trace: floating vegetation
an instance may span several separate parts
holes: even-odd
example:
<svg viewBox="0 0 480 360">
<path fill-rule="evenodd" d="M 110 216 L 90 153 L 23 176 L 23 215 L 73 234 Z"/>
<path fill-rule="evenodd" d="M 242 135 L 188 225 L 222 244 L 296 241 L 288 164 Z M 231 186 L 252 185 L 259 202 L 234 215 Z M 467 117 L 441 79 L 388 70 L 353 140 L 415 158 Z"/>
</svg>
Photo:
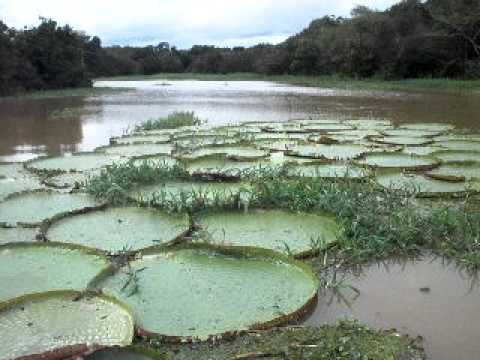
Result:
<svg viewBox="0 0 480 360">
<path fill-rule="evenodd" d="M 0 178 L 21 178 L 27 176 L 29 176 L 29 174 L 25 172 L 23 165 L 24 164 L 18 163 L 0 163 Z"/>
<path fill-rule="evenodd" d="M 419 174 L 397 173 L 387 173 L 389 174 L 377 175 L 377 182 L 384 187 L 396 190 L 405 190 L 423 196 L 434 196 L 459 195 L 463 194 L 472 189 L 475 184 L 460 182 L 443 181 L 429 178 Z"/>
<path fill-rule="evenodd" d="M 28 294 L 58 290 L 84 290 L 97 275 L 109 268 L 109 263 L 106 258 L 95 252 L 71 245 L 50 243 L 17 243 L 0 246 L 0 278 L 2 284 L 10 284 L 10 286 L 1 286 L 0 291 L 0 301 L 4 301 Z"/>
<path fill-rule="evenodd" d="M 94 153 L 79 153 L 69 156 L 51 157 L 41 158 L 26 163 L 25 167 L 29 170 L 36 172 L 81 172 L 100 168 L 121 160 L 117 157 L 113 156 L 108 156 L 104 154 Z"/>
<path fill-rule="evenodd" d="M 476 179 L 480 179 L 480 162 L 476 162 L 470 163 L 466 162 L 464 163 L 449 163 L 441 165 L 439 168 L 430 171 L 425 174 L 429 177 L 440 180 L 455 181 L 462 181 Z"/>
<path fill-rule="evenodd" d="M 142 124 L 137 126 L 136 129 L 137 131 L 150 130 L 175 129 L 183 127 L 192 126 L 200 126 L 203 122 L 196 116 L 194 112 L 185 112 L 179 111 L 168 115 L 167 117 L 164 117 L 147 121 Z"/>
<path fill-rule="evenodd" d="M 399 128 L 397 129 L 390 129 L 382 131 L 383 134 L 389 137 L 405 137 L 410 138 L 414 137 L 427 138 L 434 137 L 442 133 L 443 131 L 426 130 L 416 129 L 407 129 Z"/>
<path fill-rule="evenodd" d="M 405 136 L 386 136 L 384 137 L 372 137 L 371 140 L 375 142 L 383 144 L 396 145 L 400 145 L 419 146 L 428 145 L 433 143 L 433 139 L 423 137 Z"/>
<path fill-rule="evenodd" d="M 437 152 L 444 150 L 442 147 L 436 146 L 405 146 L 401 151 L 406 154 L 424 156 L 433 155 Z"/>
<path fill-rule="evenodd" d="M 140 157 L 158 155 L 170 155 L 174 148 L 172 144 L 135 144 L 131 145 L 119 145 L 97 148 L 96 150 L 110 155 L 114 155 L 128 157 Z"/>
<path fill-rule="evenodd" d="M 456 163 L 461 162 L 480 162 L 480 152 L 474 151 L 456 151 L 445 150 L 432 153 L 433 156 L 439 159 L 443 162 L 447 163 L 454 162 Z"/>
<path fill-rule="evenodd" d="M 25 177 L 21 178 L 0 178 L 0 201 L 4 200 L 7 196 L 17 193 L 27 191 L 39 190 L 45 187 L 40 183 L 40 181 L 32 177 Z"/>
<path fill-rule="evenodd" d="M 35 242 L 38 232 L 38 228 L 6 228 L 0 227 L 0 245 L 11 243 L 24 242 Z"/>
<path fill-rule="evenodd" d="M 414 123 L 412 124 L 404 124 L 400 125 L 401 130 L 402 129 L 406 129 L 422 131 L 426 131 L 443 132 L 452 130 L 456 127 L 450 124 L 440 123 Z"/>
<path fill-rule="evenodd" d="M 171 141 L 171 135 L 149 135 L 131 134 L 133 135 L 124 136 L 110 139 L 110 142 L 112 145 L 117 144 L 129 145 L 142 143 L 159 144 L 163 143 L 167 143 Z"/>
<path fill-rule="evenodd" d="M 185 166 L 188 172 L 193 175 L 207 175 L 229 177 L 235 178 L 261 167 L 267 167 L 272 164 L 266 161 L 236 161 L 228 159 L 225 155 L 214 155 L 210 156 L 207 156 L 186 162 Z"/>
<path fill-rule="evenodd" d="M 84 188 L 89 178 L 94 176 L 100 172 L 90 171 L 88 172 L 76 172 L 64 173 L 57 175 L 50 176 L 44 179 L 43 182 L 46 186 L 57 189 L 80 189 Z"/>
<path fill-rule="evenodd" d="M 204 245 L 189 245 L 175 249 L 159 249 L 143 252 L 143 257 L 134 261 L 114 275 L 106 278 L 97 284 L 105 293 L 118 298 L 125 302 L 133 311 L 140 334 L 144 336 L 164 336 L 175 340 L 190 339 L 204 339 L 251 329 L 257 329 L 274 326 L 298 317 L 315 303 L 318 288 L 317 281 L 313 273 L 304 265 L 273 252 L 251 248 L 229 249 Z"/>
<path fill-rule="evenodd" d="M 351 144 L 327 145 L 319 144 L 317 145 L 300 145 L 293 148 L 293 149 L 286 152 L 289 155 L 294 156 L 314 158 L 322 159 L 337 160 L 349 160 L 357 158 L 368 152 L 368 148 L 360 145 Z"/>
<path fill-rule="evenodd" d="M 350 164 L 341 164 L 337 163 L 333 164 L 329 163 L 307 163 L 303 164 L 290 165 L 287 170 L 288 176 L 296 177 L 294 176 L 317 178 L 335 179 L 346 178 L 363 178 L 369 175 L 366 170 Z"/>
<path fill-rule="evenodd" d="M 296 256 L 311 254 L 324 249 L 330 244 L 336 240 L 340 232 L 340 228 L 332 216 L 308 213 L 300 213 L 281 210 L 251 210 L 247 212 L 240 211 L 212 212 L 201 215 L 197 220 L 197 224 L 202 230 L 200 234 L 202 240 L 219 245 L 234 246 L 252 246 L 274 250 Z"/>
<path fill-rule="evenodd" d="M 21 224 L 38 225 L 43 221 L 53 217 L 59 214 L 99 206 L 95 199 L 88 195 L 79 193 L 69 194 L 47 191 L 30 192 L 14 194 L 10 196 L 0 204 L 0 224 L 3 223 L 11 225 Z"/>
<path fill-rule="evenodd" d="M 179 165 L 179 164 L 178 160 L 170 156 L 160 155 L 158 156 L 152 156 L 141 158 L 139 158 L 132 160 L 132 164 L 139 166 L 146 165 L 152 167 L 171 167 Z"/>
<path fill-rule="evenodd" d="M 433 157 L 429 156 L 412 155 L 394 152 L 392 153 L 376 153 L 368 154 L 362 159 L 355 161 L 361 165 L 365 165 L 373 167 L 388 168 L 398 168 L 412 170 L 429 170 L 439 165 L 439 160 Z"/>
<path fill-rule="evenodd" d="M 113 299 L 103 296 L 86 296 L 82 293 L 66 291 L 60 291 L 32 295 L 19 298 L 6 303 L 0 303 L 0 337 L 2 341 L 2 350 L 0 356 L 1 360 L 22 359 L 55 359 L 66 358 L 84 354 L 102 347 L 119 346 L 126 346 L 132 343 L 134 331 L 134 324 L 133 317 L 126 308 Z"/>
<path fill-rule="evenodd" d="M 111 253 L 119 253 L 123 251 L 135 251 L 140 249 L 171 242 L 180 238 L 187 233 L 190 227 L 189 217 L 185 215 L 170 215 L 154 210 L 135 207 L 124 207 L 122 208 L 111 208 L 63 218 L 51 225 L 46 233 L 47 239 L 51 241 L 71 243 L 107 251 Z"/>
<path fill-rule="evenodd" d="M 437 145 L 449 150 L 458 151 L 475 151 L 480 152 L 480 142 L 470 141 L 464 141 L 458 140 L 456 141 L 441 141 L 434 143 Z"/>
</svg>

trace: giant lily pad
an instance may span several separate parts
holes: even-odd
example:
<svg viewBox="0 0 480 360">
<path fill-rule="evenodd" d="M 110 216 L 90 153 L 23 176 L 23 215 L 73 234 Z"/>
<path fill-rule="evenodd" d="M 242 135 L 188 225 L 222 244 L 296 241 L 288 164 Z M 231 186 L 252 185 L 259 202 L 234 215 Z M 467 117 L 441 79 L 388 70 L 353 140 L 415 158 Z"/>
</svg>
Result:
<svg viewBox="0 0 480 360">
<path fill-rule="evenodd" d="M 386 136 L 384 137 L 373 137 L 371 141 L 377 142 L 382 144 L 397 145 L 405 145 L 416 146 L 427 145 L 433 143 L 432 139 L 424 137 L 404 136 Z"/>
<path fill-rule="evenodd" d="M 480 152 L 480 142 L 470 141 L 439 141 L 441 142 L 436 142 L 436 144 L 449 150 L 458 151 L 476 151 Z"/>
<path fill-rule="evenodd" d="M 441 165 L 439 168 L 431 170 L 427 174 L 428 176 L 439 179 L 449 179 L 452 181 L 460 181 L 465 180 L 480 179 L 480 163 L 449 163 Z"/>
<path fill-rule="evenodd" d="M 432 154 L 434 156 L 439 159 L 443 162 L 480 162 L 480 152 L 474 151 L 454 151 L 447 150 L 443 151 L 439 151 Z"/>
<path fill-rule="evenodd" d="M 106 154 L 121 156 L 130 157 L 139 157 L 153 155 L 170 155 L 173 149 L 173 144 L 134 144 L 132 145 L 118 145 L 105 147 L 97 149 L 98 151 L 102 151 Z"/>
<path fill-rule="evenodd" d="M 256 149 L 252 147 L 236 146 L 219 146 L 217 147 L 206 147 L 198 149 L 189 154 L 182 155 L 182 158 L 187 159 L 195 159 L 200 158 L 211 155 L 223 155 L 227 157 L 232 159 L 245 160 L 254 160 L 264 158 L 270 155 L 268 151 Z"/>
<path fill-rule="evenodd" d="M 22 163 L 0 163 L 0 178 L 20 178 L 26 176 L 30 174 L 26 174 Z"/>
<path fill-rule="evenodd" d="M 362 178 L 368 175 L 365 170 L 353 165 L 348 164 L 336 163 L 331 164 L 331 163 L 322 164 L 318 163 L 313 163 L 309 164 L 302 164 L 290 165 L 287 171 L 288 175 L 291 176 L 318 178 L 336 179 L 343 178 Z"/>
<path fill-rule="evenodd" d="M 307 213 L 301 213 L 279 210 L 252 210 L 248 212 L 213 212 L 204 214 L 198 219 L 198 223 L 201 227 L 203 239 L 211 243 L 234 246 L 252 246 L 270 249 L 295 255 L 305 255 L 315 251 L 323 249 L 329 244 L 335 241 L 340 232 L 339 226 L 331 216 Z"/>
<path fill-rule="evenodd" d="M 38 228 L 4 228 L 0 227 L 0 245 L 9 243 L 24 242 L 31 242 L 35 241 L 38 232 Z"/>
<path fill-rule="evenodd" d="M 398 129 L 392 129 L 384 130 L 383 133 L 384 134 L 388 136 L 399 137 L 425 137 L 427 138 L 436 136 L 442 133 L 442 131 L 425 130 L 415 129 L 404 129 L 400 128 Z"/>
<path fill-rule="evenodd" d="M 78 172 L 101 168 L 121 160 L 117 157 L 98 153 L 80 153 L 69 156 L 52 157 L 42 158 L 28 162 L 25 166 L 29 170 L 42 172 L 55 171 L 67 172 L 74 171 Z"/>
<path fill-rule="evenodd" d="M 355 128 L 347 124 L 338 123 L 340 124 L 306 124 L 304 125 L 304 129 L 309 131 L 312 132 L 320 132 L 341 131 L 352 130 Z"/>
<path fill-rule="evenodd" d="M 111 208 L 65 218 L 53 223 L 47 232 L 46 237 L 52 241 L 72 243 L 113 252 L 119 252 L 125 250 L 135 250 L 173 241 L 184 235 L 190 228 L 189 216 L 179 215 L 171 215 L 157 211 L 135 207 L 126 207 L 124 208 Z"/>
<path fill-rule="evenodd" d="M 472 184 L 464 182 L 452 182 L 436 180 L 417 174 L 395 173 L 389 173 L 377 176 L 377 182 L 384 187 L 396 190 L 402 190 L 416 192 L 418 195 L 425 196 L 457 195 L 465 193 L 471 189 Z"/>
<path fill-rule="evenodd" d="M 151 156 L 142 158 L 138 158 L 134 160 L 132 160 L 134 165 L 139 166 L 145 165 L 146 164 L 153 167 L 164 166 L 169 166 L 171 167 L 179 164 L 178 160 L 175 159 L 170 156 L 160 155 L 158 156 Z"/>
<path fill-rule="evenodd" d="M 335 160 L 333 159 L 344 160 L 349 160 L 354 159 L 359 157 L 363 154 L 368 152 L 368 148 L 360 145 L 352 144 L 326 145 L 320 144 L 315 145 L 300 145 L 295 147 L 291 150 L 286 153 L 293 156 L 305 157 Z"/>
<path fill-rule="evenodd" d="M 132 343 L 134 331 L 134 321 L 130 312 L 122 305 L 115 300 L 105 296 L 87 297 L 78 292 L 64 291 L 57 291 L 22 297 L 0 305 L 0 336 L 2 343 L 1 360 L 24 359 L 62 359 L 83 353 L 103 347 L 118 346 L 126 346 Z"/>
<path fill-rule="evenodd" d="M 437 151 L 441 151 L 444 149 L 443 148 L 436 146 L 407 146 L 402 149 L 402 152 L 406 154 L 413 155 L 421 155 L 419 156 L 431 155 L 437 152 Z"/>
<path fill-rule="evenodd" d="M 248 196 L 249 188 L 248 184 L 233 182 L 201 181 L 196 182 L 186 181 L 169 181 L 167 182 L 144 186 L 138 188 L 131 191 L 130 195 L 137 200 L 141 202 L 165 202 L 198 201 L 209 203 L 218 201 L 229 200 L 236 197 L 244 199 Z"/>
<path fill-rule="evenodd" d="M 274 252 L 252 248 L 224 248 L 198 244 L 172 248 L 153 249 L 143 253 L 143 257 L 130 263 L 130 266 L 123 269 L 112 277 L 108 277 L 98 283 L 103 292 L 124 301 L 133 311 L 139 331 L 143 335 L 160 335 L 180 340 L 193 338 L 202 340 L 228 333 L 280 324 L 302 313 L 315 303 L 318 287 L 316 277 L 307 266 Z"/>
<path fill-rule="evenodd" d="M 399 127 L 402 129 L 406 129 L 424 131 L 433 131 L 440 132 L 452 130 L 454 129 L 454 126 L 450 124 L 440 123 L 415 123 L 413 124 L 403 124 Z"/>
<path fill-rule="evenodd" d="M 357 119 L 355 120 L 349 120 L 345 121 L 345 123 L 353 126 L 357 129 L 382 130 L 383 130 L 391 128 L 392 126 L 391 122 L 389 120 L 373 119 Z"/>
<path fill-rule="evenodd" d="M 388 168 L 397 168 L 417 170 L 424 169 L 430 169 L 438 166 L 439 162 L 436 158 L 429 156 L 410 155 L 402 153 L 390 152 L 385 153 L 375 153 L 367 154 L 364 158 L 357 161 L 358 164 L 375 167 Z"/>
<path fill-rule="evenodd" d="M 25 177 L 23 178 L 6 178 L 0 179 L 0 201 L 4 200 L 8 196 L 15 193 L 33 190 L 39 190 L 45 187 L 36 179 L 29 177 Z"/>
<path fill-rule="evenodd" d="M 1 283 L 9 285 L 0 287 L 0 302 L 27 294 L 63 289 L 74 290 L 84 290 L 97 275 L 108 268 L 109 264 L 106 258 L 92 251 L 70 245 L 47 243 L 17 243 L 0 246 L 0 275 Z"/>
<path fill-rule="evenodd" d="M 227 159 L 224 155 L 215 155 L 196 159 L 187 163 L 186 166 L 188 172 L 197 176 L 198 174 L 205 175 L 218 175 L 236 177 L 247 171 L 251 171 L 259 168 L 268 166 L 269 163 L 265 161 L 235 161 Z"/>
<path fill-rule="evenodd" d="M 51 176 L 47 178 L 43 182 L 44 184 L 50 187 L 58 189 L 71 189 L 73 188 L 78 189 L 83 188 L 90 177 L 95 176 L 99 172 L 92 171 L 88 172 L 63 173 L 58 175 Z"/>
<path fill-rule="evenodd" d="M 76 193 L 74 194 L 69 194 L 46 191 L 37 191 L 33 192 L 15 194 L 7 198 L 4 202 L 0 203 L 0 223 L 6 223 L 12 225 L 19 223 L 35 225 L 58 214 L 94 207 L 99 205 L 93 198 L 85 194 Z"/>
<path fill-rule="evenodd" d="M 166 143 L 170 142 L 170 135 L 138 135 L 134 134 L 132 135 L 115 138 L 111 138 L 110 141 L 111 144 L 127 144 L 148 143 L 152 144 L 159 143 Z"/>
</svg>

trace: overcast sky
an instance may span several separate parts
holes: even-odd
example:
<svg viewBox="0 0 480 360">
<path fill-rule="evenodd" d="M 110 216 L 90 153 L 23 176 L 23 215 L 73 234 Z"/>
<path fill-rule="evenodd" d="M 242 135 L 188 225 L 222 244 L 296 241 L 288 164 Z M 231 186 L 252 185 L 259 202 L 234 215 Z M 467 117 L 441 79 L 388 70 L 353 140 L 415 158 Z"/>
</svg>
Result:
<svg viewBox="0 0 480 360">
<path fill-rule="evenodd" d="M 155 44 L 161 41 L 166 41 L 181 48 L 187 48 L 195 44 L 208 44 L 224 46 L 249 46 L 261 42 L 278 43 L 307 26 L 311 20 L 327 15 L 348 16 L 354 5 L 363 5 L 382 10 L 388 8 L 399 0 L 203 0 L 82 0 L 78 1 L 62 0 L 0 0 L 0 19 L 12 27 L 20 28 L 25 25 L 30 26 L 38 24 L 38 16 L 53 18 L 61 24 L 68 23 L 76 29 L 84 30 L 90 35 L 98 35 L 105 45 L 138 45 Z"/>
</svg>

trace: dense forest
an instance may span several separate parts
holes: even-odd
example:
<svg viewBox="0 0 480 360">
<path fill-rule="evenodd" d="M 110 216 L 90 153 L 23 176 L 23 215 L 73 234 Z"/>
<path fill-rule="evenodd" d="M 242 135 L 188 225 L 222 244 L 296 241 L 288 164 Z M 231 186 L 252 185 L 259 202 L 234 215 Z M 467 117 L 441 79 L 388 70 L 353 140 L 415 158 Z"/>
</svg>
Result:
<svg viewBox="0 0 480 360">
<path fill-rule="evenodd" d="M 405 0 L 384 11 L 376 11 L 363 6 L 356 7 L 349 18 L 328 16 L 315 20 L 304 30 L 278 45 L 261 44 L 251 47 L 220 48 L 212 46 L 198 45 L 186 50 L 180 50 L 164 42 L 155 46 L 139 47 L 103 47 L 98 36 L 91 37 L 68 26 L 59 26 L 55 21 L 43 18 L 37 27 L 15 30 L 0 21 L 0 96 L 35 89 L 52 89 L 90 85 L 92 77 L 167 72 L 221 73 L 246 72 L 264 74 L 341 75 L 358 78 L 373 77 L 390 79 L 433 77 L 480 78 L 480 0 Z"/>
</svg>

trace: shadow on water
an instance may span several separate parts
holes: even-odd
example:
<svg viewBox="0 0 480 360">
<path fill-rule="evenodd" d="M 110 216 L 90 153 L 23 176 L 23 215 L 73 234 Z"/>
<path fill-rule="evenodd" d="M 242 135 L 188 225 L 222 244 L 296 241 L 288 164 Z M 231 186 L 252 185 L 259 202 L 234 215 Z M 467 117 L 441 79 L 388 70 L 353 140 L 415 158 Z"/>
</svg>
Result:
<svg viewBox="0 0 480 360">
<path fill-rule="evenodd" d="M 348 288 L 344 288 L 336 292 L 332 290 L 321 291 L 317 308 L 305 321 L 306 325 L 320 325 L 346 318 L 354 318 L 373 327 L 386 329 L 395 328 L 400 332 L 415 337 L 421 335 L 424 339 L 425 348 L 429 359 L 440 360 L 470 360 L 478 358 L 480 351 L 479 335 L 480 331 L 480 283 L 477 277 L 466 274 L 452 264 L 436 258 L 426 258 L 421 260 L 384 263 L 367 267 L 362 272 L 343 274 L 345 283 L 355 288 L 359 293 Z"/>
<path fill-rule="evenodd" d="M 148 119 L 167 115 L 174 111 L 195 111 L 200 118 L 208 119 L 211 124 L 216 125 L 246 121 L 283 121 L 294 118 L 316 117 L 337 118 L 368 118 L 372 117 L 389 119 L 395 122 L 450 122 L 461 128 L 480 129 L 480 123 L 477 118 L 480 111 L 478 96 L 470 95 L 435 94 L 412 94 L 388 92 L 374 92 L 321 89 L 284 85 L 268 82 L 251 81 L 241 82 L 168 81 L 169 86 L 158 86 L 163 81 L 111 82 L 97 82 L 98 87 L 136 88 L 134 91 L 107 93 L 90 97 L 76 97 L 33 99 L 5 99 L 0 102 L 0 155 L 25 154 L 29 146 L 32 153 L 45 152 L 49 154 L 55 154 L 73 151 L 89 151 L 108 142 L 109 137 L 121 135 L 124 131 Z"/>
</svg>

